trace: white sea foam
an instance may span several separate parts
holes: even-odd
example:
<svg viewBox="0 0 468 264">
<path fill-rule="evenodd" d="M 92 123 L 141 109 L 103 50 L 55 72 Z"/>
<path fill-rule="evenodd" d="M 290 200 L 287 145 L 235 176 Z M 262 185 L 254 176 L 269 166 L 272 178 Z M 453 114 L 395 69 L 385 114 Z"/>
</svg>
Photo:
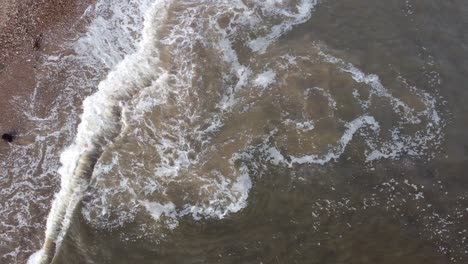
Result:
<svg viewBox="0 0 468 264">
<path fill-rule="evenodd" d="M 165 215 L 169 217 L 174 216 L 175 208 L 176 210 L 175 205 L 171 202 L 165 204 L 161 204 L 156 202 L 144 201 L 139 202 L 144 205 L 147 210 L 150 211 L 152 216 L 157 220 L 162 216 L 160 215 Z"/>
<path fill-rule="evenodd" d="M 94 17 L 87 29 L 86 34 L 78 39 L 73 45 L 74 50 L 78 53 L 86 53 L 86 63 L 90 63 L 94 60 L 100 63 L 99 68 L 104 67 L 111 69 L 117 65 L 126 55 L 134 53 L 136 51 L 139 38 L 142 30 L 144 15 L 153 1 L 151 0 L 134 0 L 130 1 L 114 0 L 100 0 L 94 5 L 89 7 L 85 13 L 88 16 Z"/>
<path fill-rule="evenodd" d="M 40 263 L 44 253 L 42 249 L 36 252 L 31 255 L 27 262 L 27 264 L 33 264 Z"/>
<path fill-rule="evenodd" d="M 87 98 L 84 102 L 82 118 L 74 143 L 62 153 L 61 159 L 62 166 L 59 171 L 61 178 L 61 189 L 56 195 L 49 214 L 47 223 L 45 247 L 42 252 L 44 256 L 35 258 L 37 263 L 41 263 L 54 253 L 55 247 L 50 247 L 50 242 L 60 247 L 60 241 L 67 231 L 71 215 L 81 198 L 91 176 L 95 155 L 99 155 L 100 150 L 113 140 L 106 135 L 115 133 L 119 125 L 119 121 L 116 112 L 122 107 L 122 103 L 138 90 L 148 85 L 146 79 L 141 78 L 141 74 L 154 73 L 154 79 L 158 73 L 155 69 L 159 61 L 157 52 L 153 46 L 157 38 L 157 27 L 164 18 L 165 1 L 156 1 L 146 14 L 141 41 L 137 53 L 129 56 L 119 64 L 99 86 L 98 92 Z"/>
<path fill-rule="evenodd" d="M 294 125 L 296 129 L 304 131 L 310 131 L 314 129 L 315 127 L 314 121 L 311 120 L 305 121 L 300 122 L 302 121 L 297 122 L 290 119 L 287 119 L 282 122 L 282 123 L 286 125 L 294 124 L 292 125 Z"/>
<path fill-rule="evenodd" d="M 424 104 L 425 109 L 421 111 L 417 111 L 400 99 L 392 95 L 383 85 L 377 75 L 373 74 L 366 74 L 353 65 L 322 51 L 318 54 L 327 61 L 340 66 L 343 72 L 349 73 L 354 80 L 359 83 L 364 83 L 370 87 L 370 92 L 368 98 L 364 100 L 359 97 L 357 91 L 353 91 L 353 95 L 361 105 L 363 110 L 370 111 L 373 101 L 373 97 L 377 97 L 386 98 L 392 106 L 395 113 L 400 117 L 399 124 L 391 130 L 391 141 L 380 140 L 379 147 L 368 139 L 367 142 L 371 150 L 366 153 L 367 161 L 373 161 L 386 158 L 398 158 L 402 152 L 412 155 L 425 155 L 430 147 L 437 148 L 441 143 L 443 136 L 442 129 L 444 125 L 437 111 L 435 98 L 424 92 L 420 91 L 414 87 L 409 86 L 409 90 L 420 98 Z M 403 134 L 404 126 L 418 125 L 427 124 L 427 129 L 418 131 L 413 135 Z M 408 86 L 404 80 L 402 80 L 403 85 Z"/>
<path fill-rule="evenodd" d="M 281 1 L 265 1 L 262 10 L 268 12 L 275 14 L 281 14 L 290 18 L 283 22 L 277 25 L 273 26 L 269 33 L 265 36 L 261 37 L 251 40 L 248 44 L 252 51 L 260 53 L 265 53 L 268 46 L 279 38 L 284 34 L 289 31 L 296 25 L 301 24 L 305 22 L 311 18 L 313 8 L 318 4 L 318 0 L 301 0 L 297 6 L 298 12 L 296 13 L 288 12 L 275 5 Z"/>
<path fill-rule="evenodd" d="M 362 116 L 346 124 L 346 129 L 340 140 L 338 142 L 336 146 L 334 146 L 332 150 L 326 154 L 321 156 L 319 155 L 313 154 L 301 156 L 290 156 L 286 158 L 274 147 L 270 147 L 267 151 L 269 155 L 268 159 L 274 164 L 285 164 L 291 167 L 295 164 L 324 164 L 329 162 L 333 160 L 337 160 L 344 152 L 348 144 L 350 143 L 357 131 L 365 126 L 369 126 L 373 131 L 378 131 L 379 125 L 373 117 L 369 116 Z"/>
<path fill-rule="evenodd" d="M 266 88 L 275 82 L 276 77 L 276 73 L 272 70 L 270 69 L 266 71 L 257 75 L 257 76 L 254 80 L 254 85 L 264 88 Z"/>
</svg>

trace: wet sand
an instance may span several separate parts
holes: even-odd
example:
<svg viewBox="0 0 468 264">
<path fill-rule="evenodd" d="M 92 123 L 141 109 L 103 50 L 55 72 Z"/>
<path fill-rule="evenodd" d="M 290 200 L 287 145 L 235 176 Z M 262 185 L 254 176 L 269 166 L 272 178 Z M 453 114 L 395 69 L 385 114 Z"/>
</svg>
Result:
<svg viewBox="0 0 468 264">
<path fill-rule="evenodd" d="M 31 103 L 35 91 L 37 70 L 40 64 L 42 55 L 56 48 L 68 38 L 72 37 L 73 33 L 71 29 L 88 5 L 93 3 L 93 0 L 72 1 L 68 0 L 25 0 L 21 1 L 9 0 L 0 0 L 0 7 L 0 114 L 0 133 L 15 131 L 19 132 L 28 126 L 27 120 L 16 104 L 21 103 Z M 49 93 L 48 97 L 55 97 L 54 93 Z"/>
</svg>

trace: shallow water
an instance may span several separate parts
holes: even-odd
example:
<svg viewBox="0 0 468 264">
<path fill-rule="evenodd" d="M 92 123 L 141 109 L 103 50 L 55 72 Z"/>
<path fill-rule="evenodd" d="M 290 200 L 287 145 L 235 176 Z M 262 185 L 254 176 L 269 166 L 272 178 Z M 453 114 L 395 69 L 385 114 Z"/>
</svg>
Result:
<svg viewBox="0 0 468 264">
<path fill-rule="evenodd" d="M 465 176 L 467 152 L 466 96 L 468 5 L 462 1 L 440 2 L 343 0 L 339 1 L 135 1 L 131 3 L 103 1 L 89 11 L 90 23 L 87 34 L 74 42 L 68 64 L 61 57 L 56 65 L 68 65 L 67 75 L 88 77 L 66 79 L 75 100 L 65 97 L 58 102 L 68 107 L 52 119 L 58 139 L 49 155 L 56 158 L 61 152 L 61 186 L 48 216 L 45 237 L 44 249 L 32 257 L 35 262 L 70 263 L 433 263 L 465 262 L 468 258 L 467 181 Z M 59 165 L 57 161 L 37 172 L 48 183 Z M 40 247 L 41 239 L 33 239 L 30 246 L 15 248 L 29 252 Z M 25 167 L 15 165 L 9 173 L 21 172 Z M 34 152 L 43 145 L 35 142 L 29 145 Z M 77 117 L 64 117 L 81 114 L 81 121 L 76 131 Z M 93 92 L 83 103 L 83 111 L 78 108 L 83 98 Z M 44 207 L 51 201 L 44 197 Z"/>
</svg>

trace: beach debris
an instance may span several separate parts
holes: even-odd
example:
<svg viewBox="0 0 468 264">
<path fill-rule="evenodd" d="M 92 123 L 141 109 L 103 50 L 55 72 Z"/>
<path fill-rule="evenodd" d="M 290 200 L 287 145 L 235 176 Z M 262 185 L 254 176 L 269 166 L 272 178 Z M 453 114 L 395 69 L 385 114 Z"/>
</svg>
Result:
<svg viewBox="0 0 468 264">
<path fill-rule="evenodd" d="M 10 142 L 9 143 L 13 142 L 13 141 L 15 138 L 14 134 L 10 133 L 4 133 L 1 138 L 6 142 Z"/>
</svg>

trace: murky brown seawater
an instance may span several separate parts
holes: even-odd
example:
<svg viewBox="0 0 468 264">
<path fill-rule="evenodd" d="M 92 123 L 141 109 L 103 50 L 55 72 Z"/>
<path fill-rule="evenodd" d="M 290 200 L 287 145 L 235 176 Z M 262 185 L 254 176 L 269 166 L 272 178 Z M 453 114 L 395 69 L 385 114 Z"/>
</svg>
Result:
<svg viewBox="0 0 468 264">
<path fill-rule="evenodd" d="M 467 91 L 468 75 L 468 4 L 462 1 L 403 1 L 331 0 L 317 3 L 308 19 L 295 21 L 302 13 L 295 6 L 309 1 L 284 1 L 228 3 L 196 3 L 177 1 L 158 11 L 167 10 L 167 18 L 151 25 L 144 47 L 114 71 L 99 87 L 103 92 L 84 108 L 95 106 L 98 121 L 83 118 L 93 130 L 78 129 L 78 139 L 74 146 L 93 149 L 83 163 L 94 170 L 72 169 L 73 174 L 60 173 L 78 181 L 73 195 L 60 196 L 64 203 L 65 224 L 46 232 L 46 236 L 59 241 L 52 263 L 451 263 L 468 261 L 468 181 L 466 177 L 468 153 Z M 280 23 L 289 23 L 279 35 L 269 34 Z M 53 211 L 48 220 L 60 219 L 60 210 Z M 244 17 L 261 21 L 249 26 Z M 97 103 L 107 103 L 106 111 L 101 111 Z"/>
</svg>

